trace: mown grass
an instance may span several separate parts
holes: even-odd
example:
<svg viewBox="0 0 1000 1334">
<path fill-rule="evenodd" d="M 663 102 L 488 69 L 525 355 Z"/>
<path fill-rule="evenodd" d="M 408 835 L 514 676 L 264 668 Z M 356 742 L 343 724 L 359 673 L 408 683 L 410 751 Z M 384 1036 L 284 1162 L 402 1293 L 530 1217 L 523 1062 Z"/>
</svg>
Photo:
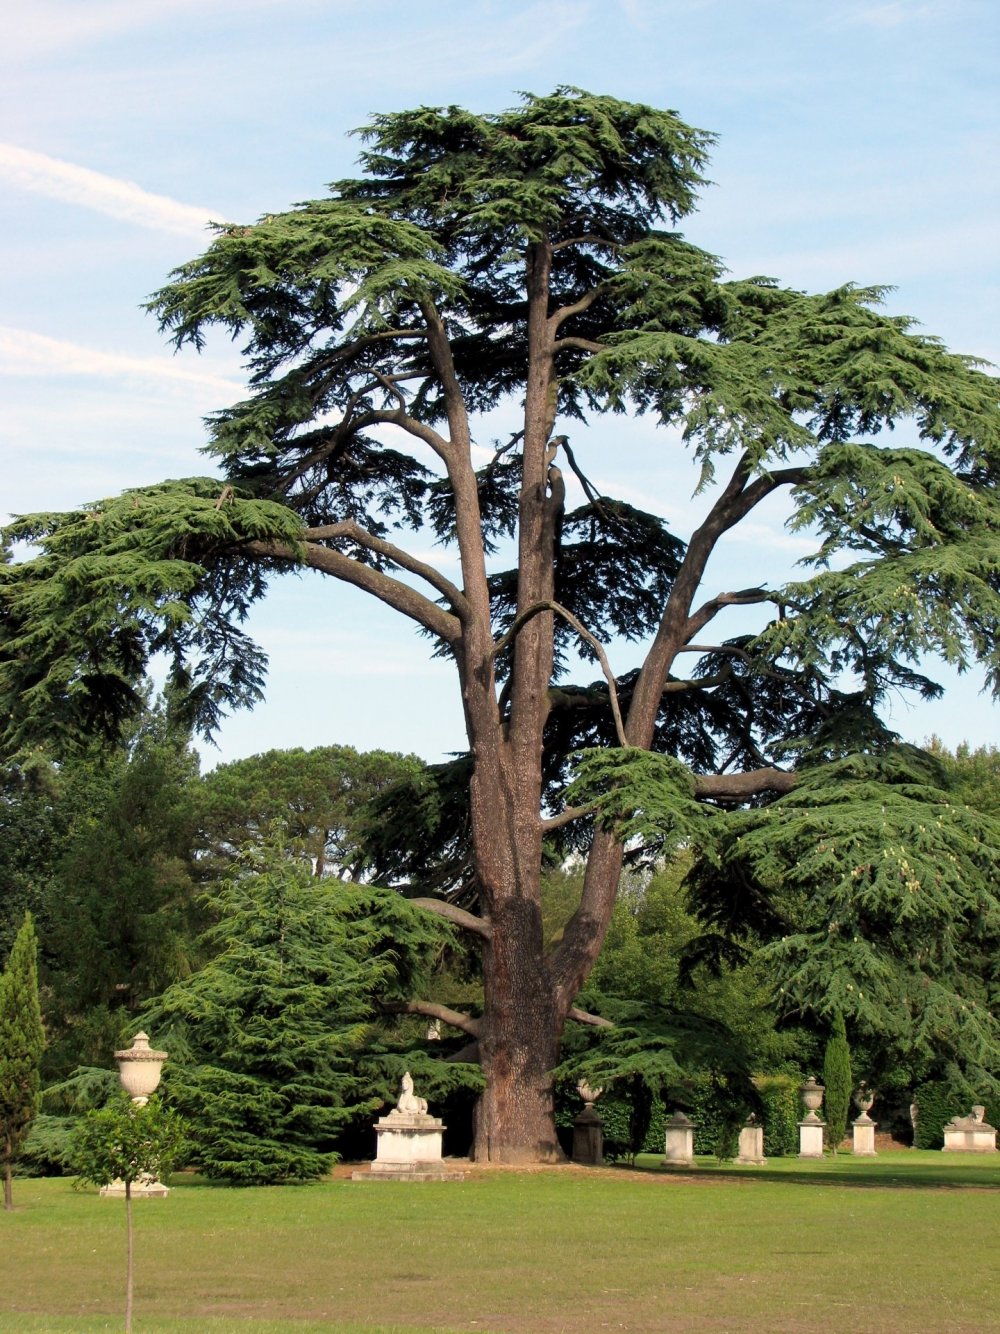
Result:
<svg viewBox="0 0 1000 1334">
<path fill-rule="evenodd" d="M 535 1172 L 473 1171 L 463 1183 L 358 1183 L 342 1179 L 297 1188 L 227 1190 L 179 1177 L 169 1199 L 137 1202 L 136 1334 L 302 1334 L 320 1330 L 346 1334 L 421 1334 L 481 1330 L 546 1334 L 582 1330 L 739 1331 L 779 1334 L 820 1324 L 896 1333 L 959 1334 L 996 1326 L 995 1297 L 1000 1270 L 995 1225 L 1000 1199 L 1000 1162 L 973 1157 L 909 1152 L 864 1161 L 845 1155 L 815 1163 L 778 1160 L 759 1170 L 702 1164 L 696 1174 L 673 1175 L 646 1158 L 636 1170 L 561 1168 Z M 60 1180 L 16 1181 L 15 1212 L 0 1216 L 0 1330 L 89 1332 L 120 1329 L 125 1236 L 122 1204 Z"/>
</svg>

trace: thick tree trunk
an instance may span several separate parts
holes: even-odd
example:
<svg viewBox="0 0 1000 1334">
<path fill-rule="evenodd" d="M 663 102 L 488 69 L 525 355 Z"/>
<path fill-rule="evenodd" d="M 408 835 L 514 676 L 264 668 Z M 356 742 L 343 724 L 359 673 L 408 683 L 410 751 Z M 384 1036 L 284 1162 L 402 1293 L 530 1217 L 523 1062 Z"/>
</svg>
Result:
<svg viewBox="0 0 1000 1334">
<path fill-rule="evenodd" d="M 480 1037 L 480 1058 L 487 1085 L 476 1108 L 473 1155 L 476 1160 L 504 1163 L 555 1162 L 564 1159 L 555 1132 L 552 1070 L 558 1062 L 563 1020 L 556 1007 L 552 986 L 541 953 L 541 933 L 538 903 L 514 897 L 501 907 L 492 938 L 484 953 L 485 1012 Z"/>
<path fill-rule="evenodd" d="M 13 1210 L 12 1193 L 12 1162 L 9 1155 L 4 1165 L 4 1210 Z"/>
</svg>

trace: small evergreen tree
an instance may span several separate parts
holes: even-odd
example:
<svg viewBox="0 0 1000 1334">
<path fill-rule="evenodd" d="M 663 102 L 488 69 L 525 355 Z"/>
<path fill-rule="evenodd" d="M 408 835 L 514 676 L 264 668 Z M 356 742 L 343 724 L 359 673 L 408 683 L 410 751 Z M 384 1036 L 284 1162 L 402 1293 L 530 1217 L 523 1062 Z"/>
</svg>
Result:
<svg viewBox="0 0 1000 1334">
<path fill-rule="evenodd" d="M 217 922 L 201 940 L 216 956 L 198 972 L 174 984 L 144 1012 L 143 1022 L 161 1034 L 171 1053 L 164 1084 L 189 1123 L 193 1162 L 210 1176 L 239 1184 L 268 1184 L 319 1177 L 330 1167 L 337 1132 L 353 1117 L 377 1108 L 382 1100 L 358 1066 L 378 1012 L 377 999 L 405 996 L 415 962 L 441 944 L 443 923 L 392 892 L 313 876 L 305 863 L 293 861 L 278 834 L 265 847 L 248 851 L 237 873 L 208 898 Z"/>
<path fill-rule="evenodd" d="M 850 1052 L 843 1015 L 838 1010 L 834 1017 L 831 1034 L 826 1044 L 823 1068 L 823 1082 L 825 1086 L 825 1110 L 828 1147 L 834 1152 L 846 1134 L 852 1090 L 852 1077 Z"/>
<path fill-rule="evenodd" d="M 44 1035 L 39 1002 L 37 974 L 37 941 L 31 914 L 26 913 L 10 954 L 7 966 L 0 980 L 0 1158 L 4 1173 L 4 1208 L 12 1209 L 12 1185 L 13 1167 L 24 1139 L 39 1106 L 40 1088 L 39 1066 L 44 1046 Z"/>
</svg>

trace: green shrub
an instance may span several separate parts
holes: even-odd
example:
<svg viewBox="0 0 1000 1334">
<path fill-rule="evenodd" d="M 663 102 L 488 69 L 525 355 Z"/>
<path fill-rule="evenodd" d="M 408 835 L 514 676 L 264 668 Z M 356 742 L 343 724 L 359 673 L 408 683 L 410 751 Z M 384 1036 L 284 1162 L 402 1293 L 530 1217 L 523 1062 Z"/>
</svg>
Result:
<svg viewBox="0 0 1000 1334">
<path fill-rule="evenodd" d="M 802 1077 L 786 1074 L 759 1075 L 755 1081 L 763 1106 L 764 1147 L 765 1155 L 772 1157 L 792 1156 L 798 1153 L 798 1122 L 801 1118 L 801 1104 L 799 1091 Z"/>
</svg>

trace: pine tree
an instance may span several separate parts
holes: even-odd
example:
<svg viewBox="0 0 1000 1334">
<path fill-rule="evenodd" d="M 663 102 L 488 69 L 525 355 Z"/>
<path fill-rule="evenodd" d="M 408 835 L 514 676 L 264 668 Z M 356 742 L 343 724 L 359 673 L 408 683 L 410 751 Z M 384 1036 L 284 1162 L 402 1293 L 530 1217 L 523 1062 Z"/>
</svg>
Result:
<svg viewBox="0 0 1000 1334">
<path fill-rule="evenodd" d="M 824 1107 L 827 1130 L 827 1146 L 834 1153 L 846 1134 L 852 1093 L 852 1076 L 850 1052 L 843 1015 L 838 1010 L 835 1015 L 831 1033 L 826 1045 L 823 1066 L 823 1082 L 825 1086 Z"/>
<path fill-rule="evenodd" d="M 294 857 L 274 829 L 266 845 L 246 851 L 234 874 L 206 897 L 217 923 L 202 937 L 202 947 L 215 955 L 201 970 L 171 986 L 143 1012 L 142 1020 L 171 1051 L 163 1085 L 187 1121 L 192 1146 L 191 1161 L 210 1176 L 237 1184 L 268 1184 L 319 1177 L 331 1166 L 336 1135 L 354 1117 L 375 1109 L 381 1101 L 358 1064 L 378 1014 L 377 1001 L 403 995 L 423 957 L 441 945 L 442 925 L 392 892 L 313 877 L 310 867 Z"/>
<path fill-rule="evenodd" d="M 39 1067 L 45 1041 L 39 1002 L 37 974 L 37 940 L 30 912 L 25 917 L 13 945 L 6 968 L 0 979 L 0 1160 L 4 1173 L 4 1208 L 12 1209 L 12 1177 L 19 1150 L 39 1107 L 40 1093 Z"/>
</svg>

